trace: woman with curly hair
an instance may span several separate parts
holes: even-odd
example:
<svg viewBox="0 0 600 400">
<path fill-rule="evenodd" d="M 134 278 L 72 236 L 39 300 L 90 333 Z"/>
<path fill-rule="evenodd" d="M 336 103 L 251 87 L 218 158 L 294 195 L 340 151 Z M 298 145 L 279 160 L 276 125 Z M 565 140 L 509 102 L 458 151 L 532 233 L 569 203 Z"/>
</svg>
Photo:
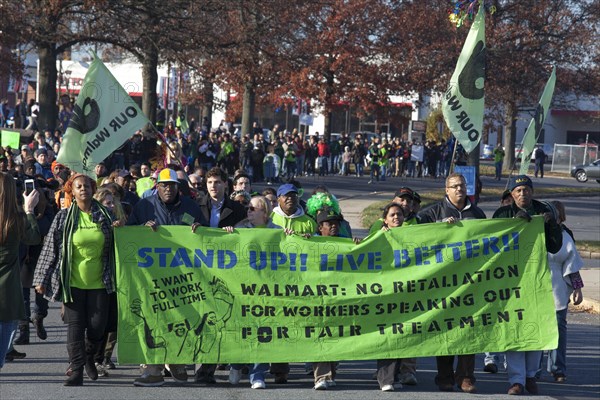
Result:
<svg viewBox="0 0 600 400">
<path fill-rule="evenodd" d="M 109 295 L 115 291 L 113 220 L 110 212 L 92 197 L 96 189 L 96 184 L 90 177 L 80 174 L 75 174 L 65 184 L 65 191 L 73 196 L 74 201 L 69 208 L 58 212 L 46 237 L 42 251 L 38 261 L 34 283 L 37 292 L 54 301 L 58 300 L 64 302 L 64 319 L 68 326 L 67 333 L 67 347 L 70 364 L 66 374 L 65 386 L 81 386 L 83 382 L 83 368 L 90 379 L 94 380 L 98 379 L 98 372 L 94 363 L 94 355 L 102 341 L 108 317 L 109 303 Z"/>
</svg>

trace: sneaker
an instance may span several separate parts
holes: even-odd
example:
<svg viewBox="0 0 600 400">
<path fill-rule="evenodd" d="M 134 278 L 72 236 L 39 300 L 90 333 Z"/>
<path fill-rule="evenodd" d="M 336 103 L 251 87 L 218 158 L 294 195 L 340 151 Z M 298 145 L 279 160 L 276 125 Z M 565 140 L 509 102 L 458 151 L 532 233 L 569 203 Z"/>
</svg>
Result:
<svg viewBox="0 0 600 400">
<path fill-rule="evenodd" d="M 406 385 L 417 385 L 418 382 L 416 376 L 412 373 L 408 372 L 400 375 L 400 377 L 399 382 Z"/>
<path fill-rule="evenodd" d="M 337 385 L 338 384 L 334 381 L 336 380 L 330 380 L 326 379 L 327 386 L 328 388 L 331 387 L 336 387 Z"/>
<path fill-rule="evenodd" d="M 216 379 L 211 375 L 202 374 L 200 370 L 198 370 L 195 375 L 194 380 L 196 383 L 205 384 L 216 384 Z"/>
<path fill-rule="evenodd" d="M 374 181 L 370 180 L 369 179 L 368 184 L 372 184 L 373 182 Z"/>
<path fill-rule="evenodd" d="M 523 385 L 522 385 L 518 383 L 514 383 L 509 389 L 507 393 L 509 394 L 507 395 L 520 395 L 522 394 L 524 389 Z"/>
<path fill-rule="evenodd" d="M 395 391 L 395 389 L 394 385 L 385 385 L 381 387 L 381 390 L 385 392 L 391 392 Z"/>
<path fill-rule="evenodd" d="M 170 364 L 167 367 L 171 374 L 171 376 L 175 382 L 182 383 L 184 383 L 188 381 L 188 376 L 184 365 L 180 365 Z"/>
<path fill-rule="evenodd" d="M 314 390 L 326 390 L 327 388 L 327 383 L 325 380 L 321 380 L 316 383 L 314 387 Z"/>
<path fill-rule="evenodd" d="M 95 365 L 97 372 L 98 377 L 108 377 L 109 375 L 108 371 L 104 368 L 103 364 L 96 362 Z"/>
<path fill-rule="evenodd" d="M 229 379 L 228 377 L 229 382 L 233 385 L 235 385 L 239 384 L 240 380 L 241 380 L 242 374 L 241 370 L 237 369 L 231 368 L 229 372 Z"/>
<path fill-rule="evenodd" d="M 566 377 L 565 375 L 561 373 L 556 373 L 558 374 L 554 374 L 554 378 L 555 382 L 560 383 L 562 383 L 566 382 Z"/>
<path fill-rule="evenodd" d="M 493 374 L 498 372 L 498 368 L 496 364 L 494 363 L 489 363 L 484 366 L 483 371 L 488 373 L 492 373 Z"/>
<path fill-rule="evenodd" d="M 257 380 L 253 382 L 251 388 L 254 389 L 265 389 L 266 387 L 266 385 L 264 381 L 262 380 Z"/>
<path fill-rule="evenodd" d="M 143 375 L 135 379 L 133 383 L 134 386 L 147 387 L 156 387 L 163 386 L 165 382 L 162 375 L 157 375 L 143 374 Z"/>
<path fill-rule="evenodd" d="M 103 362 L 102 364 L 104 368 L 104 369 L 108 370 L 115 369 L 116 367 L 114 363 L 112 362 L 110 357 L 106 357 Z"/>
<path fill-rule="evenodd" d="M 537 395 L 539 393 L 539 389 L 535 378 L 526 378 L 526 381 L 525 388 L 529 394 Z"/>
<path fill-rule="evenodd" d="M 476 387 L 473 383 L 471 379 L 467 378 L 464 378 L 460 386 L 461 390 L 466 393 L 475 393 L 476 391 Z"/>
</svg>

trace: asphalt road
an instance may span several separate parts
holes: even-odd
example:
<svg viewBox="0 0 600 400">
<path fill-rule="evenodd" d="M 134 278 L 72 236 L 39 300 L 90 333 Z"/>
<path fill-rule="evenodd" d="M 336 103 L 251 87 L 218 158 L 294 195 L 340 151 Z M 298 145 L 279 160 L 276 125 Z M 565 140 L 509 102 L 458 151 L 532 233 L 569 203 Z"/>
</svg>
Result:
<svg viewBox="0 0 600 400">
<path fill-rule="evenodd" d="M 273 385 L 271 376 L 267 376 L 267 390 L 252 390 L 246 377 L 237 387 L 228 384 L 226 371 L 217 371 L 218 384 L 207 387 L 194 384 L 177 384 L 167 377 L 166 385 L 160 388 L 136 388 L 132 384 L 139 371 L 137 366 L 125 366 L 117 365 L 117 369 L 110 371 L 110 376 L 93 381 L 85 379 L 83 387 L 66 387 L 62 385 L 67 364 L 67 356 L 65 344 L 66 328 L 60 320 L 58 304 L 52 304 L 47 322 L 48 338 L 44 343 L 34 336 L 30 345 L 17 346 L 19 350 L 27 353 L 27 358 L 7 363 L 0 374 L 0 400 L 23 399 L 207 399 L 259 399 L 263 400 L 296 399 L 371 399 L 386 398 L 423 399 L 514 398 L 506 395 L 508 387 L 506 372 L 502 369 L 496 374 L 482 373 L 483 356 L 477 355 L 476 372 L 478 394 L 446 393 L 439 392 L 434 382 L 435 370 L 435 360 L 431 357 L 419 359 L 417 376 L 419 381 L 418 386 L 408 386 L 393 393 L 380 392 L 376 381 L 371 379 L 376 362 L 341 362 L 336 387 L 325 391 L 313 391 L 312 376 L 305 375 L 303 364 L 293 364 L 290 382 L 284 385 Z M 600 395 L 600 315 L 573 312 L 569 314 L 568 359 L 568 381 L 562 385 L 554 383 L 548 373 L 543 372 L 538 399 L 598 399 Z"/>
</svg>

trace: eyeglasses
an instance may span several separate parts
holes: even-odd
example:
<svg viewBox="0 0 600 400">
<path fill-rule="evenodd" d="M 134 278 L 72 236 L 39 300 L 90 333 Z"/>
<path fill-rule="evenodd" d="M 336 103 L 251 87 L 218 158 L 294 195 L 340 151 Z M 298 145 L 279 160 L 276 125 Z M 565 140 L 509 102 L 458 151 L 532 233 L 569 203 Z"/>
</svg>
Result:
<svg viewBox="0 0 600 400">
<path fill-rule="evenodd" d="M 447 187 L 448 189 L 452 189 L 456 190 L 460 188 L 464 189 L 465 187 L 466 189 L 466 184 L 454 184 L 456 185 L 448 186 Z"/>
<path fill-rule="evenodd" d="M 173 190 L 177 187 L 177 183 L 171 182 L 160 182 L 162 183 L 158 183 L 157 186 L 163 189 L 169 189 Z"/>
<path fill-rule="evenodd" d="M 265 209 L 264 208 L 260 208 L 252 206 L 248 206 L 247 208 L 248 210 L 253 212 L 256 211 L 265 211 Z"/>
</svg>

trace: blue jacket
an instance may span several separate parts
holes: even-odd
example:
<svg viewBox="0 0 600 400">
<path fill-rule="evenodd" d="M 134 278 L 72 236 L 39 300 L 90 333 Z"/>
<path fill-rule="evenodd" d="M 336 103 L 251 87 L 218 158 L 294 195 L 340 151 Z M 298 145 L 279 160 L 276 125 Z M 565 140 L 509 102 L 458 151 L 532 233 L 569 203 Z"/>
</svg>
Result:
<svg viewBox="0 0 600 400">
<path fill-rule="evenodd" d="M 139 200 L 128 219 L 127 225 L 143 225 L 148 221 L 153 220 L 159 225 L 191 225 L 190 221 L 197 222 L 204 226 L 208 226 L 208 222 L 203 217 L 199 206 L 191 199 L 187 197 L 179 195 L 177 201 L 171 205 L 167 205 L 160 200 L 158 193 L 149 197 Z M 188 217 L 184 218 L 187 213 Z"/>
</svg>

